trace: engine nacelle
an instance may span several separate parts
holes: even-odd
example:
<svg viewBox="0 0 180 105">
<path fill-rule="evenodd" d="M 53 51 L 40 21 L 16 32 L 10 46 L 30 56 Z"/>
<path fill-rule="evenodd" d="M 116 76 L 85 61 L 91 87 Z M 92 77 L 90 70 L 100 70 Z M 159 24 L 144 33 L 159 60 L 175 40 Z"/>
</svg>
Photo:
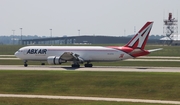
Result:
<svg viewBox="0 0 180 105">
<path fill-rule="evenodd" d="M 56 65 L 57 64 L 66 63 L 68 61 L 60 59 L 60 56 L 49 56 L 47 59 L 48 64 Z"/>
</svg>

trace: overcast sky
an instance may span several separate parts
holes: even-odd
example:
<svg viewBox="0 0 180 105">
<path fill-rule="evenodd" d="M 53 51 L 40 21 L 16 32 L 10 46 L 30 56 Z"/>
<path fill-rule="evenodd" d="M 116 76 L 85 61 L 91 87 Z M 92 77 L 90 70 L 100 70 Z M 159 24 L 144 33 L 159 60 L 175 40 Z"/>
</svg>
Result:
<svg viewBox="0 0 180 105">
<path fill-rule="evenodd" d="M 168 17 L 168 13 L 172 12 L 174 17 L 179 19 L 178 15 L 180 11 L 180 0 L 0 0 L 0 35 L 12 35 L 13 31 L 11 30 L 15 30 L 15 34 L 18 35 L 21 33 L 20 28 L 24 28 L 22 30 L 23 35 L 29 35 L 50 36 L 50 29 L 52 29 L 53 36 L 74 35 L 78 35 L 78 31 L 80 28 L 80 34 L 83 35 L 125 35 L 134 34 L 134 28 L 136 28 L 136 32 L 148 21 L 154 21 L 153 27 L 151 33 L 155 35 L 163 35 L 163 19 Z"/>
</svg>

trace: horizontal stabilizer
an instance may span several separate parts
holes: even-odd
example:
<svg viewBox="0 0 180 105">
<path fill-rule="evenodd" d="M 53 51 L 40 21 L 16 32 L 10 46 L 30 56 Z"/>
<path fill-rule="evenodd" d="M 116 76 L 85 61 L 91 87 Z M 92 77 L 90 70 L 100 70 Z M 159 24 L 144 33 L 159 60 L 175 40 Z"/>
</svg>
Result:
<svg viewBox="0 0 180 105">
<path fill-rule="evenodd" d="M 162 48 L 157 48 L 159 49 L 155 49 L 147 50 L 150 52 L 158 51 L 164 49 Z"/>
</svg>

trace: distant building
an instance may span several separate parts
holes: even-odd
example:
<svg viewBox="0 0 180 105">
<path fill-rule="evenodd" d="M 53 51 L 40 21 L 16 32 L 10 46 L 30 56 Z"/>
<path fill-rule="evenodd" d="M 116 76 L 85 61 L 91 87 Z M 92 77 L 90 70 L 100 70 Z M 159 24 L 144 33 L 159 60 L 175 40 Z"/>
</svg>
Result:
<svg viewBox="0 0 180 105">
<path fill-rule="evenodd" d="M 75 45 L 80 44 L 124 44 L 129 42 L 132 37 L 123 37 L 107 36 L 89 36 L 83 35 L 85 36 L 72 36 L 60 37 L 44 38 L 32 39 L 28 39 L 22 40 L 24 45 L 37 44 L 42 44 L 40 45 L 47 44 L 54 44 L 52 45 L 57 44 L 77 44 Z M 156 43 L 158 44 L 159 39 L 148 39 L 148 43 Z"/>
</svg>

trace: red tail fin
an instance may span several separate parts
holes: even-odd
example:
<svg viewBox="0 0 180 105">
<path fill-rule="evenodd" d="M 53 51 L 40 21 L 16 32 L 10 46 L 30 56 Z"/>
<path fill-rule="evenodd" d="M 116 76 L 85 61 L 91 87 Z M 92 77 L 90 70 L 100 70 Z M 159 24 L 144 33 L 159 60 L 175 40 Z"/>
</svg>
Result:
<svg viewBox="0 0 180 105">
<path fill-rule="evenodd" d="M 136 48 L 143 49 L 144 49 L 145 46 L 150 32 L 153 24 L 153 22 L 147 22 L 139 31 L 125 46 L 126 47 L 130 47 L 134 49 Z"/>
</svg>

